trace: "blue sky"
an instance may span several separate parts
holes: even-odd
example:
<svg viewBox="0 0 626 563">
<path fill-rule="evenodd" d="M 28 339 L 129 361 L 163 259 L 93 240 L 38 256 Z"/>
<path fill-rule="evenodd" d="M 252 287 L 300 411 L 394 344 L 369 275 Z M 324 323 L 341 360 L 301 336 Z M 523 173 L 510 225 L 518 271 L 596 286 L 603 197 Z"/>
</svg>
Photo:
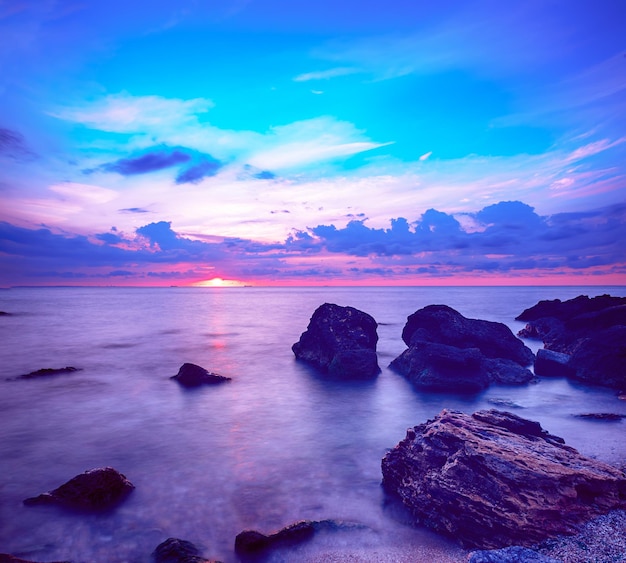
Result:
<svg viewBox="0 0 626 563">
<path fill-rule="evenodd" d="M 625 283 L 626 158 L 626 4 L 620 0 L 464 2 L 279 0 L 90 2 L 0 0 L 0 285 L 85 284 L 159 285 L 199 283 L 216 278 L 260 284 Z"/>
</svg>

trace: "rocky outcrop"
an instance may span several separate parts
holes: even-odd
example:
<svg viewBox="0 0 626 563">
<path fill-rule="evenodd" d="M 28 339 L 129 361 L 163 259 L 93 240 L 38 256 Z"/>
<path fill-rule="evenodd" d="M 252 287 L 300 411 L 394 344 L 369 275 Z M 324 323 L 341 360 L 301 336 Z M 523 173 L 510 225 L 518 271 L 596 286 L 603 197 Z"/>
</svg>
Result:
<svg viewBox="0 0 626 563">
<path fill-rule="evenodd" d="M 32 379 L 42 377 L 52 376 L 80 371 L 81 368 L 78 368 L 70 366 L 67 366 L 63 368 L 44 368 L 25 374 L 12 378 L 6 379 L 10 381 L 21 379 Z"/>
<path fill-rule="evenodd" d="M 321 371 L 336 379 L 365 379 L 375 377 L 380 371 L 377 360 L 376 347 L 378 339 L 376 322 L 373 317 L 352 307 L 344 307 L 333 304 L 325 303 L 316 309 L 311 318 L 307 329 L 300 337 L 299 341 L 291 347 L 297 359 L 310 364 Z"/>
<path fill-rule="evenodd" d="M 626 474 L 615 468 L 583 456 L 574 449 L 564 444 L 563 440 L 544 431 L 538 423 L 501 411 L 480 411 L 470 415 L 444 409 L 436 418 L 408 430 L 406 438 L 385 456 L 382 462 L 383 486 L 389 492 L 399 497 L 421 523 L 435 530 L 458 539 L 464 546 L 482 549 L 500 548 L 515 545 L 528 546 L 554 535 L 575 533 L 579 525 L 593 516 L 626 506 Z"/>
<path fill-rule="evenodd" d="M 430 305 L 409 316 L 401 337 L 409 348 L 390 364 L 391 368 L 408 378 L 417 388 L 431 390 L 449 390 L 469 392 L 481 390 L 493 383 L 506 384 L 518 384 L 527 383 L 533 379 L 533 373 L 525 367 L 532 363 L 534 355 L 504 324 L 477 319 L 468 319 L 450 307 L 443 305 Z"/>
<path fill-rule="evenodd" d="M 111 508 L 120 503 L 134 489 L 134 485 L 122 474 L 110 467 L 89 470 L 71 479 L 59 487 L 49 492 L 24 500 L 24 504 L 28 505 L 47 504 L 57 504 L 72 508 L 91 511 L 99 511 Z"/>
<path fill-rule="evenodd" d="M 518 316 L 517 320 L 528 321 L 526 327 L 519 332 L 519 336 L 543 340 L 545 350 L 570 355 L 569 360 L 560 359 L 562 375 L 589 383 L 620 389 L 626 388 L 626 298 L 603 295 L 592 298 L 582 295 L 567 301 L 554 300 L 548 301 L 541 301 Z M 539 366 L 535 365 L 535 370 L 538 375 L 558 375 L 549 371 L 557 367 L 553 361 L 557 357 L 551 355 L 549 365 L 542 361 L 550 356 L 537 354 Z"/>
<path fill-rule="evenodd" d="M 184 363 L 179 369 L 178 373 L 170 378 L 175 380 L 183 386 L 188 388 L 197 387 L 203 385 L 213 385 L 223 383 L 232 380 L 230 378 L 217 374 L 208 371 L 204 368 L 195 364 L 189 363 Z"/>
<path fill-rule="evenodd" d="M 198 548 L 192 543 L 188 541 L 175 538 L 169 538 L 158 545 L 153 554 L 155 563 L 220 563 L 219 561 L 206 559 L 201 556 Z"/>
</svg>

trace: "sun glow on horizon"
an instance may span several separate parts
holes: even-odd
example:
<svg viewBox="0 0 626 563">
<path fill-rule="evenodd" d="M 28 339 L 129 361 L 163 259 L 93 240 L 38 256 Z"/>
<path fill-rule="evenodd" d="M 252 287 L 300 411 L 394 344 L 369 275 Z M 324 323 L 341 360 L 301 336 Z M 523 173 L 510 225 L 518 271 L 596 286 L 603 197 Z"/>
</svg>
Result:
<svg viewBox="0 0 626 563">
<path fill-rule="evenodd" d="M 190 284 L 194 287 L 243 287 L 249 285 L 241 281 L 237 280 L 223 279 L 219 277 L 216 277 L 209 280 L 205 280 L 197 282 Z"/>
</svg>

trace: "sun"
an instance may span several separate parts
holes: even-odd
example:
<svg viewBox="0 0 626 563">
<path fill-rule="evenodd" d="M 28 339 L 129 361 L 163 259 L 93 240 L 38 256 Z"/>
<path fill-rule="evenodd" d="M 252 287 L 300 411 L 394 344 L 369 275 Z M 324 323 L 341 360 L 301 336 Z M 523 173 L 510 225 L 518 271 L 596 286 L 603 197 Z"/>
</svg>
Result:
<svg viewBox="0 0 626 563">
<path fill-rule="evenodd" d="M 242 287 L 246 285 L 242 282 L 238 280 L 233 280 L 225 279 L 218 277 L 216 277 L 209 280 L 205 280 L 192 284 L 193 286 L 198 287 Z"/>
</svg>

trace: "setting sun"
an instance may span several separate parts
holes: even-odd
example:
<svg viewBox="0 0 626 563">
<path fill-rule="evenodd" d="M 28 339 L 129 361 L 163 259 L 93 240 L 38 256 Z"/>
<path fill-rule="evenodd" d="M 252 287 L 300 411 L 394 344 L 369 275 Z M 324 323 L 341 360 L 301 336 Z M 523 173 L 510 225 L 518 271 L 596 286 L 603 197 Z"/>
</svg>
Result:
<svg viewBox="0 0 626 563">
<path fill-rule="evenodd" d="M 200 281 L 193 284 L 192 285 L 196 287 L 242 287 L 246 285 L 242 282 L 238 280 L 233 280 L 223 279 L 219 277 L 216 277 L 209 280 Z"/>
</svg>

